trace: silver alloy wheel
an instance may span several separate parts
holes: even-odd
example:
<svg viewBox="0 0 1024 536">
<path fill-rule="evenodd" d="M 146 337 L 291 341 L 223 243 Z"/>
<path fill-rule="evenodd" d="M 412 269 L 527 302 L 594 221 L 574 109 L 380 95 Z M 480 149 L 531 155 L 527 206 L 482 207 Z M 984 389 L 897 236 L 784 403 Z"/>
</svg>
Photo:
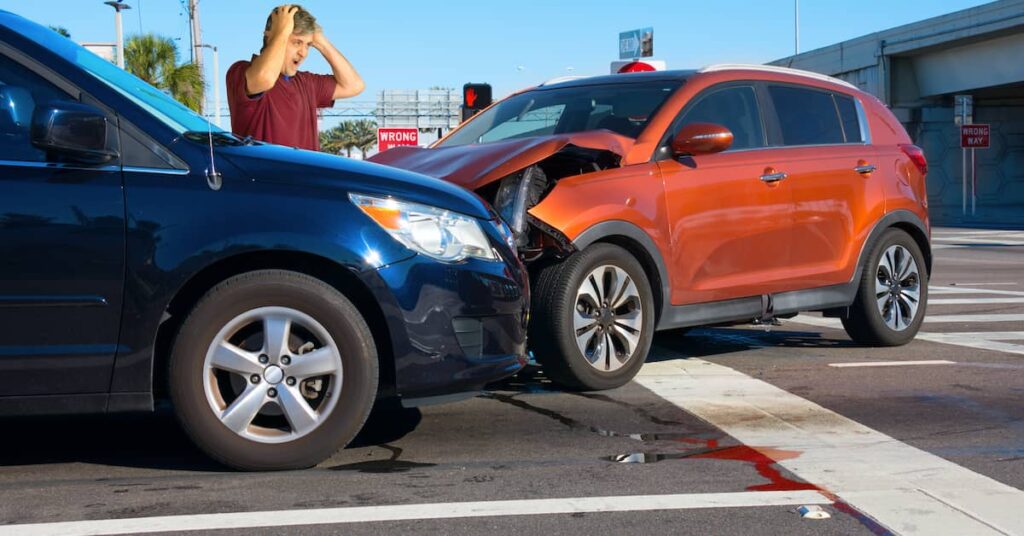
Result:
<svg viewBox="0 0 1024 536">
<path fill-rule="evenodd" d="M 294 440 L 310 433 L 326 420 L 336 405 L 342 385 L 342 365 L 340 353 L 333 339 L 324 327 L 312 317 L 294 309 L 282 307 L 262 307 L 244 313 L 234 318 L 221 329 L 210 345 L 204 363 L 204 389 L 210 408 L 225 426 L 240 436 L 261 443 L 280 443 Z"/>
<path fill-rule="evenodd" d="M 876 276 L 876 298 L 878 310 L 887 326 L 894 331 L 903 331 L 911 325 L 916 317 L 921 295 L 920 278 L 917 264 L 909 250 L 899 245 L 893 245 L 887 248 L 879 260 Z"/>
<path fill-rule="evenodd" d="M 633 280 L 623 269 L 612 265 L 602 265 L 590 272 L 583 280 L 577 291 L 573 325 L 578 348 L 590 365 L 600 371 L 609 372 L 617 370 L 626 364 L 639 344 L 643 320 L 641 297 Z"/>
</svg>

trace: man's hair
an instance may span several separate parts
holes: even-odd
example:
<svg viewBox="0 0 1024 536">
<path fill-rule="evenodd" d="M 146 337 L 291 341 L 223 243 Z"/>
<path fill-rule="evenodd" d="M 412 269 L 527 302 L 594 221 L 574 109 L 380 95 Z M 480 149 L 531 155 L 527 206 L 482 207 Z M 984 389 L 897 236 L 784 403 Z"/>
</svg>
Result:
<svg viewBox="0 0 1024 536">
<path fill-rule="evenodd" d="M 306 35 L 314 33 L 319 27 L 314 16 L 308 11 L 298 4 L 292 4 L 297 10 L 294 15 L 294 28 L 293 33 L 300 35 Z M 265 31 L 270 31 L 272 24 L 272 20 L 273 10 L 267 20 L 265 27 Z"/>
</svg>

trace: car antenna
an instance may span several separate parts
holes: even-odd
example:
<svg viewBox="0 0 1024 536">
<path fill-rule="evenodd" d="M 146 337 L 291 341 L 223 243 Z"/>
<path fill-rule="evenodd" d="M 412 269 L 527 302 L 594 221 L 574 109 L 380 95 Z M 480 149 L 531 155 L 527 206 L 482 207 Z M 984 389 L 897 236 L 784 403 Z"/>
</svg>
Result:
<svg viewBox="0 0 1024 536">
<path fill-rule="evenodd" d="M 218 191 L 222 185 L 222 175 L 216 170 L 215 163 L 213 142 L 212 135 L 212 123 L 209 118 L 207 118 L 208 130 L 208 142 L 210 159 L 210 163 L 209 167 L 206 171 L 206 177 L 208 185 L 212 191 Z"/>
</svg>

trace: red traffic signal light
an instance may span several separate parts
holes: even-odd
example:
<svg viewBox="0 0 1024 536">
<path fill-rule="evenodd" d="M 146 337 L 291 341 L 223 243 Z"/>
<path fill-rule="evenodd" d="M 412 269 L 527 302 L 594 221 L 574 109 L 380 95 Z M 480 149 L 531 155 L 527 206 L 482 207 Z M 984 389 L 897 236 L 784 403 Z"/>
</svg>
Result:
<svg viewBox="0 0 1024 536">
<path fill-rule="evenodd" d="M 490 84 L 482 83 L 466 83 L 463 88 L 463 102 L 466 109 L 477 111 L 484 109 L 492 103 L 492 89 Z"/>
<path fill-rule="evenodd" d="M 656 68 L 648 63 L 640 61 L 635 61 L 625 65 L 620 68 L 618 72 L 621 73 L 647 72 L 656 71 Z"/>
</svg>

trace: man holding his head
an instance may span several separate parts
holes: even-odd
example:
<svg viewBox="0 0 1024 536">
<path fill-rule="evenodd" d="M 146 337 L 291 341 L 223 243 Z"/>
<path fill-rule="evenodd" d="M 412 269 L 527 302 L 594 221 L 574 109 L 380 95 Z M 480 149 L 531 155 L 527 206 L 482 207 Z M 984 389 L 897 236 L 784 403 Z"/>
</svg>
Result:
<svg viewBox="0 0 1024 536">
<path fill-rule="evenodd" d="M 300 6 L 295 4 L 276 7 L 268 17 L 261 52 L 249 61 L 238 61 L 227 71 L 227 85 L 232 131 L 236 134 L 271 143 L 313 150 L 319 150 L 316 109 L 333 106 L 334 100 L 358 95 L 364 88 L 364 82 L 349 62 L 328 40 L 312 15 Z M 322 53 L 333 71 L 332 75 L 321 75 L 297 70 L 308 55 L 311 47 Z"/>
</svg>

